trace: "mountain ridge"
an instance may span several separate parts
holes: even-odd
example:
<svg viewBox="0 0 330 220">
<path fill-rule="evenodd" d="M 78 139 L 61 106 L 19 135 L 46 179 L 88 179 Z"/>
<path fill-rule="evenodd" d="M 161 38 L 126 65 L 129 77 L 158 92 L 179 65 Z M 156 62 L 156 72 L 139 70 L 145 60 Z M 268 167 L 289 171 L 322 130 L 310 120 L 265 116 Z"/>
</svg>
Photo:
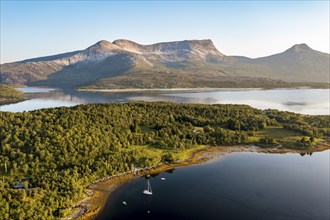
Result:
<svg viewBox="0 0 330 220">
<path fill-rule="evenodd" d="M 262 85 L 262 79 L 289 82 L 321 83 L 329 82 L 329 55 L 312 49 L 306 44 L 296 44 L 281 53 L 259 58 L 252 58 L 240 56 L 226 56 L 218 50 L 210 39 L 200 40 L 190 40 L 166 42 L 144 45 L 125 39 L 117 39 L 112 42 L 101 40 L 85 49 L 49 56 L 29 59 L 11 63 L 1 64 L 0 83 L 9 84 L 20 84 L 33 85 L 31 84 L 62 87 L 78 87 L 91 85 L 111 88 L 130 87 L 139 87 L 138 82 L 144 87 L 153 88 L 159 87 L 174 88 L 180 85 L 174 79 L 190 82 L 191 83 L 180 83 L 181 86 L 195 86 L 198 81 L 205 82 L 205 87 L 211 87 L 222 86 L 223 82 L 227 80 L 244 82 L 243 78 L 258 78 Z M 165 80 L 165 82 L 156 82 L 160 80 Z M 192 78 L 197 82 L 192 82 Z"/>
</svg>

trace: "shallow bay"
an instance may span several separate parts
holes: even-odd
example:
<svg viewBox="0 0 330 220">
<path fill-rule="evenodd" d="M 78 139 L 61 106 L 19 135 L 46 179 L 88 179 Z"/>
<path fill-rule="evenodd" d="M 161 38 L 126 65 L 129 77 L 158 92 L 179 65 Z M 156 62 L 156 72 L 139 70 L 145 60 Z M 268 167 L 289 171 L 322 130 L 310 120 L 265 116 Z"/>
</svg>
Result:
<svg viewBox="0 0 330 220">
<path fill-rule="evenodd" d="M 329 219 L 329 150 L 321 152 L 316 152 L 311 155 L 289 154 L 239 153 L 234 153 L 206 163 L 188 167 L 178 168 L 171 172 L 166 172 L 150 178 L 153 194 L 152 196 L 144 196 L 142 192 L 146 184 L 146 179 L 142 177 L 119 188 L 113 192 L 97 219 L 204 219 L 208 220 L 223 219 L 301 219 Z M 127 201 L 127 206 L 122 205 L 122 201 Z M 163 182 L 161 178 L 167 179 Z"/>
</svg>

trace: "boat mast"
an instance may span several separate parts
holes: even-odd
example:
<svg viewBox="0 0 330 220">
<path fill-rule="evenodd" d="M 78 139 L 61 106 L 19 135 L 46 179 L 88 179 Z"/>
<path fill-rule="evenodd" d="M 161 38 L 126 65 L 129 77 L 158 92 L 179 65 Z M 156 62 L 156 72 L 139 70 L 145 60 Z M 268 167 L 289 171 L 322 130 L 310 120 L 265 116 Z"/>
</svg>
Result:
<svg viewBox="0 0 330 220">
<path fill-rule="evenodd" d="M 152 192 L 151 186 L 148 178 L 148 188 L 147 188 L 149 192 Z"/>
</svg>

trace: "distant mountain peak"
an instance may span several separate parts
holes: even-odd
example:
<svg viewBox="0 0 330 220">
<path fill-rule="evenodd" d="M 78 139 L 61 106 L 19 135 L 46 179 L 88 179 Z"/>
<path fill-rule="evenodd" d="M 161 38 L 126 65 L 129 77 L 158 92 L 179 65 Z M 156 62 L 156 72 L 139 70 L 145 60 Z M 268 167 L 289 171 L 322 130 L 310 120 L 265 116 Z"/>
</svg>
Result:
<svg viewBox="0 0 330 220">
<path fill-rule="evenodd" d="M 100 40 L 102 41 L 99 41 L 93 45 L 87 48 L 87 50 L 92 51 L 107 51 L 115 49 L 121 49 L 116 45 L 114 45 L 114 44 L 110 42 L 105 40 Z"/>
<path fill-rule="evenodd" d="M 112 43 L 106 40 L 101 40 L 97 42 L 96 45 L 105 46 L 110 44 Z"/>
<path fill-rule="evenodd" d="M 141 45 L 133 41 L 125 39 L 118 39 L 112 42 L 112 43 L 119 46 L 127 45 L 131 44 L 134 45 L 138 45 L 142 46 Z"/>
<path fill-rule="evenodd" d="M 307 45 L 308 44 L 302 43 L 300 44 L 296 44 L 289 49 L 287 49 L 293 51 L 298 52 L 303 51 L 314 50 Z"/>
<path fill-rule="evenodd" d="M 124 50 L 135 52 L 139 53 L 139 52 L 143 51 L 143 48 L 144 46 L 132 41 L 125 39 L 118 39 L 114 41 L 113 40 L 112 44 L 117 46 Z"/>
</svg>

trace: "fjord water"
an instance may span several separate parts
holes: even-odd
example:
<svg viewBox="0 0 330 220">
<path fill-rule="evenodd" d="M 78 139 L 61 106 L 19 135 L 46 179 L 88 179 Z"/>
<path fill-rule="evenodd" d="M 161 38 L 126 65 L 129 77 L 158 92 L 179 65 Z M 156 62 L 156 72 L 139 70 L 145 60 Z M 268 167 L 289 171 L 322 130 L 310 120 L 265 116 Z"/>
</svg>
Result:
<svg viewBox="0 0 330 220">
<path fill-rule="evenodd" d="M 259 109 L 268 109 L 268 108 L 299 113 L 315 115 L 324 115 L 329 114 L 330 89 L 274 89 L 270 90 L 254 89 L 221 89 L 214 91 L 203 91 L 199 90 L 186 92 L 179 91 L 165 92 L 126 92 L 122 93 L 118 92 L 78 92 L 71 90 L 65 91 L 59 90 L 35 88 L 34 87 L 20 89 L 25 92 L 30 100 L 13 104 L 0 106 L 0 111 L 8 111 L 17 112 L 28 111 L 43 108 L 66 106 L 71 106 L 79 104 L 96 103 L 121 102 L 142 101 L 166 101 L 180 103 L 222 104 L 246 104 Z"/>
<path fill-rule="evenodd" d="M 149 178 L 153 192 L 152 197 L 141 194 L 146 185 L 146 179 L 142 177 L 118 188 L 111 195 L 97 219 L 110 219 L 114 220 L 125 219 L 137 220 L 148 219 L 212 220 L 227 219 L 276 220 L 280 219 L 301 220 L 329 220 L 329 150 L 321 152 L 316 152 L 311 155 L 289 154 L 236 153 L 202 164 L 186 167 L 178 168 L 170 172 L 165 172 Z M 127 206 L 122 205 L 123 200 L 127 202 Z M 162 181 L 163 176 L 166 180 Z"/>
</svg>

